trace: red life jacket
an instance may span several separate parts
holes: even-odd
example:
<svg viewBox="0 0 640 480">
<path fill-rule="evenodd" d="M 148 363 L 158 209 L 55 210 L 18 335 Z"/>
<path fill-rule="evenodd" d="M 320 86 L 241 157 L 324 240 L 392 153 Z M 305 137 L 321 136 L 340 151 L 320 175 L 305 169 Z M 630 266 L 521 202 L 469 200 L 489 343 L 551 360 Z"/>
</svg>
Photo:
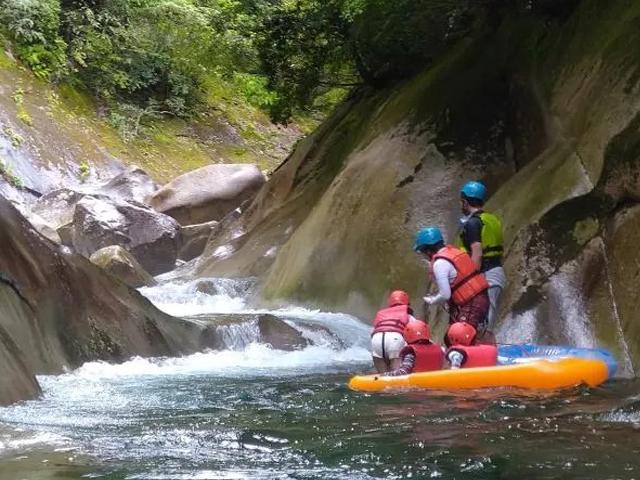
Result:
<svg viewBox="0 0 640 480">
<path fill-rule="evenodd" d="M 479 272 L 478 268 L 469 255 L 463 251 L 450 245 L 441 248 L 433 257 L 431 263 L 431 268 L 433 268 L 433 263 L 438 259 L 443 259 L 450 262 L 456 270 L 457 274 L 451 287 L 452 294 L 450 301 L 454 305 L 459 306 L 463 305 L 480 293 L 488 289 L 489 286 L 484 275 Z"/>
<path fill-rule="evenodd" d="M 495 366 L 497 363 L 498 350 L 495 345 L 483 344 L 467 346 L 458 346 L 452 347 L 447 350 L 447 355 L 452 351 L 460 352 L 463 356 L 462 368 L 486 367 Z"/>
<path fill-rule="evenodd" d="M 374 329 L 371 335 L 381 332 L 395 332 L 403 334 L 405 326 L 406 326 L 409 320 L 409 306 L 405 305 L 400 305 L 383 309 L 377 312 L 373 325 Z"/>
<path fill-rule="evenodd" d="M 411 352 L 415 354 L 416 359 L 412 373 L 438 370 L 442 369 L 444 355 L 440 345 L 433 343 L 414 343 L 403 348 L 400 353 L 401 360 L 406 354 Z"/>
</svg>

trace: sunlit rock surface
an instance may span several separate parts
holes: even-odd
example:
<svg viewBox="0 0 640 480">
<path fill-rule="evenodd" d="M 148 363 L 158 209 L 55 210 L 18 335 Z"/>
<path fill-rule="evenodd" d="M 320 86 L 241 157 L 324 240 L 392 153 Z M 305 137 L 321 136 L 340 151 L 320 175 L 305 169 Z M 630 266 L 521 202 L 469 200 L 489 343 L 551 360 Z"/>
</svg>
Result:
<svg viewBox="0 0 640 480">
<path fill-rule="evenodd" d="M 149 200 L 150 204 L 158 211 L 172 216 L 182 225 L 202 223 L 214 220 L 219 221 L 227 214 L 239 206 L 246 200 L 253 198 L 256 192 L 265 182 L 264 176 L 256 165 L 248 164 L 214 164 L 183 174 L 162 187 Z"/>
</svg>

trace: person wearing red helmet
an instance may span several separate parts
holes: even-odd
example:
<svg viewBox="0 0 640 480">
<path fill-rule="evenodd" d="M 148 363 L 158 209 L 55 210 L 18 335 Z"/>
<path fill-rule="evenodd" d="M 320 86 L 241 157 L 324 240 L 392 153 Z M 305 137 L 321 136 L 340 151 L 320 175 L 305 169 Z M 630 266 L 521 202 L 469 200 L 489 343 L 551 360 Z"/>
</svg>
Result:
<svg viewBox="0 0 640 480">
<path fill-rule="evenodd" d="M 388 296 L 387 307 L 378 311 L 374 319 L 371 340 L 373 363 L 379 374 L 400 367 L 400 351 L 407 345 L 403 335 L 405 327 L 411 320 L 415 320 L 412 314 L 409 295 L 404 290 L 395 290 Z"/>
<path fill-rule="evenodd" d="M 428 325 L 424 322 L 416 320 L 411 320 L 404 329 L 404 335 L 407 345 L 400 352 L 400 357 L 401 363 L 399 367 L 383 375 L 388 376 L 396 376 L 407 375 L 413 373 L 437 370 L 441 369 L 443 364 L 444 356 L 441 346 L 432 342 L 430 336 L 430 331 Z"/>
<path fill-rule="evenodd" d="M 488 344 L 477 344 L 477 330 L 473 326 L 466 322 L 456 322 L 449 326 L 445 339 L 445 343 L 449 347 L 445 355 L 452 369 L 495 366 L 497 363 L 497 346 Z"/>
</svg>

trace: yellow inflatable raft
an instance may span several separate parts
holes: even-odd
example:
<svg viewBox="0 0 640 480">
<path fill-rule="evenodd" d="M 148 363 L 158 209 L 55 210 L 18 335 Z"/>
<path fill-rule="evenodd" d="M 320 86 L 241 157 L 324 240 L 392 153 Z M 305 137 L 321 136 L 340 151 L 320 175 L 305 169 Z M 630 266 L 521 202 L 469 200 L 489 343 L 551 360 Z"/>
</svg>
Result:
<svg viewBox="0 0 640 480">
<path fill-rule="evenodd" d="M 554 360 L 538 360 L 526 363 L 502 366 L 421 372 L 403 376 L 387 377 L 377 375 L 355 376 L 349 381 L 349 387 L 355 391 L 375 392 L 391 389 L 431 389 L 442 390 L 475 389 L 497 387 L 509 387 L 536 390 L 551 390 L 572 387 L 584 384 L 593 387 L 602 384 L 608 377 L 608 368 L 604 361 L 572 357 Z"/>
</svg>

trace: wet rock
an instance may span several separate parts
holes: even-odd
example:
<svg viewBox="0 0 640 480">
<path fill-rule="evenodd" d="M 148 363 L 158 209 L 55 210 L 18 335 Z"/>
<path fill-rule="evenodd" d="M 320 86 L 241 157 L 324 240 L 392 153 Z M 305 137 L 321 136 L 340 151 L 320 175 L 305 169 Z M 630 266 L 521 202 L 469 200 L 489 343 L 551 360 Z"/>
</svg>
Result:
<svg viewBox="0 0 640 480">
<path fill-rule="evenodd" d="M 243 201 L 253 197 L 257 191 L 265 182 L 265 177 L 255 164 L 217 164 L 207 166 L 187 173 L 178 177 L 157 191 L 149 200 L 150 204 L 158 211 L 172 216 L 182 225 L 198 224 L 214 220 L 220 220 L 227 214 L 241 205 Z"/>
<path fill-rule="evenodd" d="M 34 213 L 26 212 L 26 217 L 35 229 L 41 234 L 45 237 L 54 242 L 58 243 L 62 243 L 60 236 L 56 230 L 40 216 Z"/>
<path fill-rule="evenodd" d="M 168 316 L 158 310 L 135 290 L 109 275 L 83 257 L 66 252 L 37 233 L 28 222 L 7 200 L 0 198 L 0 404 L 33 397 L 40 392 L 33 375 L 61 373 L 65 368 L 75 368 L 88 361 L 103 360 L 114 362 L 122 361 L 134 355 L 149 356 L 177 355 L 202 349 L 200 330 L 196 325 Z"/>
<path fill-rule="evenodd" d="M 180 249 L 178 253 L 178 258 L 182 260 L 188 261 L 201 255 L 212 232 L 219 223 L 216 221 L 205 222 L 201 224 L 182 226 L 181 231 L 182 241 Z"/>
<path fill-rule="evenodd" d="M 301 332 L 292 327 L 279 318 L 272 315 L 265 314 L 258 317 L 258 327 L 262 342 L 270 345 L 275 349 L 289 351 L 301 349 L 309 345 L 309 341 L 302 336 Z"/>
<path fill-rule="evenodd" d="M 0 405 L 6 405 L 18 401 L 33 398 L 42 393 L 35 377 L 35 371 L 32 366 L 28 365 L 24 354 L 11 331 L 11 326 L 6 326 L 7 321 L 25 325 L 29 325 L 31 311 L 16 292 L 12 286 L 0 280 L 0 312 L 2 320 L 0 324 Z"/>
<path fill-rule="evenodd" d="M 144 286 L 153 286 L 157 283 L 151 275 L 147 272 L 144 269 L 132 255 L 120 246 L 115 245 L 100 249 L 91 255 L 90 261 L 130 286 L 136 288 Z"/>
<path fill-rule="evenodd" d="M 74 228 L 73 223 L 69 223 L 59 227 L 56 231 L 59 237 L 62 244 L 70 248 L 73 248 L 73 232 Z"/>
<path fill-rule="evenodd" d="M 144 170 L 137 166 L 133 166 L 128 168 L 123 172 L 107 182 L 96 190 L 96 192 L 124 200 L 132 200 L 139 203 L 147 203 L 148 200 L 159 187 Z"/>
<path fill-rule="evenodd" d="M 110 245 L 118 245 L 129 251 L 150 274 L 155 275 L 172 270 L 176 262 L 179 239 L 179 225 L 170 217 L 151 210 L 143 206 L 118 200 L 86 196 L 76 206 L 73 221 L 73 246 L 77 252 L 87 257 L 91 256 L 95 251 Z"/>
<path fill-rule="evenodd" d="M 38 215 L 56 230 L 62 226 L 71 223 L 73 219 L 76 204 L 84 197 L 84 194 L 67 188 L 52 191 L 40 197 L 35 203 L 32 209 L 33 213 Z"/>
<path fill-rule="evenodd" d="M 195 290 L 198 292 L 213 296 L 219 293 L 218 289 L 215 284 L 215 283 L 209 280 L 199 280 L 195 286 Z"/>
<path fill-rule="evenodd" d="M 235 314 L 206 314 L 187 318 L 201 329 L 201 343 L 213 349 L 224 350 L 228 349 L 237 350 L 243 349 L 252 343 L 260 343 L 270 345 L 273 349 L 288 351 L 300 349 L 312 344 L 300 331 L 290 325 L 283 319 L 271 314 L 252 314 L 239 313 Z M 310 330 L 324 331 L 329 338 L 334 337 L 329 331 L 320 326 L 304 326 Z M 297 324 L 297 319 L 287 319 Z"/>
</svg>

